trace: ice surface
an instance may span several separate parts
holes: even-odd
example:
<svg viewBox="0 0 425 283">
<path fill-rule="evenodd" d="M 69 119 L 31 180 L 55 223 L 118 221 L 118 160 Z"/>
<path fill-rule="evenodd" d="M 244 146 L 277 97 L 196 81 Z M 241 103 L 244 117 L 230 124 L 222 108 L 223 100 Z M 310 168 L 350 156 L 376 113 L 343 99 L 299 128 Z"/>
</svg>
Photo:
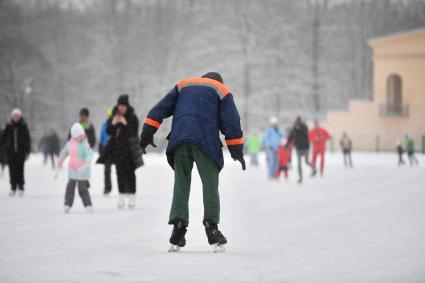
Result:
<svg viewBox="0 0 425 283">
<path fill-rule="evenodd" d="M 146 156 L 146 166 L 138 170 L 138 201 L 136 211 L 119 211 L 116 207 L 117 197 L 115 185 L 113 195 L 107 198 L 102 195 L 103 167 L 94 166 L 91 191 L 95 211 L 92 215 L 85 212 L 78 196 L 70 214 L 64 215 L 62 205 L 67 173 L 63 170 L 56 181 L 49 167 L 41 167 L 41 156 L 32 156 L 26 166 L 27 191 L 24 198 L 9 198 L 7 194 L 9 189 L 7 176 L 0 179 L 0 282 L 245 282 L 386 282 L 425 282 L 425 158 L 419 155 L 421 167 L 396 167 L 397 159 L 394 154 L 354 153 L 354 170 L 343 168 L 341 154 L 327 155 L 327 170 L 324 178 L 307 178 L 302 186 L 296 184 L 296 171 L 291 169 L 289 182 L 267 180 L 264 166 L 241 172 L 239 164 L 227 159 L 221 178 L 220 188 L 222 208 L 222 220 L 220 227 L 229 240 L 226 253 L 214 254 L 205 237 L 202 225 L 202 197 L 199 177 L 194 172 L 191 200 L 191 221 L 187 237 L 188 246 L 178 253 L 167 253 L 171 227 L 167 223 L 172 190 L 173 175 L 163 156 L 153 154 Z"/>
</svg>

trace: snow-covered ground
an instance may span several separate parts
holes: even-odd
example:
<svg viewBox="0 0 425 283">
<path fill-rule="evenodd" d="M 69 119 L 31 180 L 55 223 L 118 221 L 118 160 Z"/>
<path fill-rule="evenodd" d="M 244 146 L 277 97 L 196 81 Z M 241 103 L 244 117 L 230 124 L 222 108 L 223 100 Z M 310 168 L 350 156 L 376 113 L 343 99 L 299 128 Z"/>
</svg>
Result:
<svg viewBox="0 0 425 283">
<path fill-rule="evenodd" d="M 50 168 L 41 166 L 41 156 L 32 156 L 26 166 L 27 191 L 24 198 L 11 198 L 7 196 L 9 188 L 7 176 L 0 179 L 0 282 L 249 282 L 370 282 L 425 282 L 425 157 L 419 156 L 421 167 L 396 167 L 396 155 L 385 153 L 354 153 L 354 170 L 343 168 L 341 154 L 327 155 L 327 169 L 325 177 L 312 179 L 307 176 L 304 185 L 296 185 L 296 172 L 292 169 L 289 182 L 267 180 L 264 165 L 242 172 L 238 163 L 228 160 L 221 176 L 222 220 L 220 227 L 229 240 L 226 253 L 214 254 L 205 237 L 202 223 L 202 197 L 199 177 L 194 173 L 191 200 L 191 221 L 187 237 L 187 246 L 182 252 L 169 254 L 167 250 L 171 227 L 167 223 L 172 190 L 173 176 L 162 155 L 151 154 L 146 157 L 146 166 L 138 170 L 138 203 L 135 211 L 119 211 L 116 207 L 117 195 L 115 186 L 113 195 L 107 198 L 102 195 L 102 166 L 94 166 L 91 192 L 96 213 L 86 214 L 77 195 L 73 211 L 65 216 L 62 205 L 67 173 L 63 170 L 56 181 Z"/>
</svg>

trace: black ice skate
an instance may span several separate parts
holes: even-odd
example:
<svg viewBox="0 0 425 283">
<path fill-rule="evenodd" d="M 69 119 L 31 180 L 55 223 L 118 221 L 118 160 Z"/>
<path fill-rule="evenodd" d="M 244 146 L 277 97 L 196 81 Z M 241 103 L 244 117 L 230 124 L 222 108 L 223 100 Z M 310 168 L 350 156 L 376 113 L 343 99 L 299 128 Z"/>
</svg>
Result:
<svg viewBox="0 0 425 283">
<path fill-rule="evenodd" d="M 187 224 L 181 221 L 175 221 L 174 225 L 170 239 L 170 246 L 168 251 L 171 252 L 177 252 L 181 249 L 180 248 L 185 246 L 186 244 L 185 235 L 187 231 Z"/>
<path fill-rule="evenodd" d="M 225 250 L 225 244 L 227 244 L 227 240 L 218 228 L 217 224 L 208 222 L 209 221 L 204 220 L 203 223 L 205 227 L 205 229 L 209 244 L 213 246 L 213 251 L 216 252 L 224 252 Z"/>
</svg>

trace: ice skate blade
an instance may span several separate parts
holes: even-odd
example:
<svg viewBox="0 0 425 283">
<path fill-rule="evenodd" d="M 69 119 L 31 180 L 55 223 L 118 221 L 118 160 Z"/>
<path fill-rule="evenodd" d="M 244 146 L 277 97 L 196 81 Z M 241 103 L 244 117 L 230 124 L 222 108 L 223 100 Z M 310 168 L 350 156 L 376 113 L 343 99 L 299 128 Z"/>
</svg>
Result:
<svg viewBox="0 0 425 283">
<path fill-rule="evenodd" d="M 211 245 L 213 246 L 213 250 L 215 254 L 216 253 L 225 252 L 225 244 L 220 245 L 216 244 Z"/>
<path fill-rule="evenodd" d="M 170 248 L 169 246 L 168 252 L 176 252 L 180 251 L 180 247 L 176 245 L 172 244 L 170 244 Z"/>
</svg>

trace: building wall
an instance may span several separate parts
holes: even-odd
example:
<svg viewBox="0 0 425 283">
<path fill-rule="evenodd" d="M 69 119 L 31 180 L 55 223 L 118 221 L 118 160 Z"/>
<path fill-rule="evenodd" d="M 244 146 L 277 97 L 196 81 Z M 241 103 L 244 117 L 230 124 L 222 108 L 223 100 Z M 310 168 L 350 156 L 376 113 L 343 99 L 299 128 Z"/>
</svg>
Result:
<svg viewBox="0 0 425 283">
<path fill-rule="evenodd" d="M 391 37 L 371 42 L 371 46 L 374 50 L 374 96 L 372 101 L 351 101 L 347 111 L 335 112 L 329 112 L 323 125 L 328 128 L 333 135 L 334 139 L 338 139 L 345 130 L 352 137 L 355 148 L 365 150 L 375 150 L 378 138 L 381 150 L 394 150 L 396 140 L 404 138 L 406 133 L 414 138 L 418 149 L 422 146 L 422 137 L 425 133 L 425 29 L 418 32 Z M 386 104 L 387 80 L 391 74 L 398 74 L 402 80 L 402 87 L 403 103 L 408 105 L 409 111 L 407 116 L 383 116 L 380 112 L 380 106 Z"/>
</svg>

